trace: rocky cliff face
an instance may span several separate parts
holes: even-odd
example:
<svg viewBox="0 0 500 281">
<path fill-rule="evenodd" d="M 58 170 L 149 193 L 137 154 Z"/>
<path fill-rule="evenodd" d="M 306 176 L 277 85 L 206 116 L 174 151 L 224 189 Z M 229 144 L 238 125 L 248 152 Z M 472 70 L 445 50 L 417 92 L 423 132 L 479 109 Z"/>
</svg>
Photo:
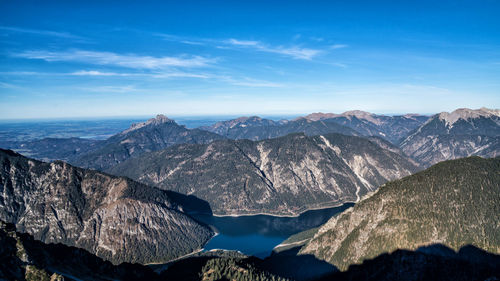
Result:
<svg viewBox="0 0 500 281">
<path fill-rule="evenodd" d="M 496 157 L 500 155 L 500 111 L 483 108 L 477 110 L 465 109 L 458 109 L 451 113 L 445 112 L 435 115 L 401 142 L 400 146 L 405 153 L 412 157 L 424 166 L 429 166 L 441 161 L 465 157 L 475 155 L 485 157 Z"/>
<path fill-rule="evenodd" d="M 418 167 L 405 157 L 381 147 L 375 143 L 363 138 L 334 134 L 322 136 L 308 137 L 302 134 L 292 134 L 284 137 L 256 142 L 245 140 L 234 141 L 230 140 L 214 142 L 208 145 L 180 145 L 161 151 L 147 154 L 141 157 L 129 160 L 109 170 L 110 173 L 127 176 L 144 183 L 186 194 L 192 194 L 204 200 L 208 201 L 214 213 L 220 215 L 233 215 L 267 213 L 279 215 L 296 215 L 308 209 L 338 205 L 347 202 L 357 201 L 363 195 L 389 180 L 400 178 L 416 171 Z"/>
<path fill-rule="evenodd" d="M 300 254 L 312 254 L 331 263 L 343 271 L 350 265 L 360 263 L 364 260 L 374 258 L 384 253 L 390 253 L 398 249 L 414 250 L 431 244 L 440 243 L 456 251 L 469 244 L 495 254 L 500 254 L 500 225 L 500 212 L 498 202 L 500 202 L 500 191 L 498 184 L 500 180 L 500 159 L 484 159 L 477 157 L 472 157 L 440 163 L 420 173 L 384 185 L 375 193 L 342 214 L 330 220 L 317 231 L 314 236 L 301 250 Z"/>
<path fill-rule="evenodd" d="M 172 120 L 161 114 L 156 117 L 142 123 L 134 124 L 128 129 L 111 137 L 101 144 L 101 148 L 81 155 L 75 159 L 71 161 L 71 163 L 84 168 L 91 168 L 99 170 L 104 170 L 113 166 L 130 158 L 136 157 L 146 152 L 157 151 L 176 144 L 185 143 L 192 143 L 201 144 L 208 143 L 214 140 L 223 139 L 223 137 L 214 133 L 196 129 L 191 130 L 179 125 Z"/>
<path fill-rule="evenodd" d="M 0 220 L 14 224 L 19 231 L 29 233 L 39 240 L 49 243 L 61 242 L 67 245 L 83 248 L 98 256 L 116 263 L 123 262 L 135 262 L 144 263 L 165 261 L 188 253 L 199 248 L 211 237 L 212 233 L 208 228 L 198 223 L 182 212 L 182 207 L 172 200 L 167 192 L 137 183 L 125 178 L 120 178 L 97 172 L 73 167 L 63 162 L 45 163 L 29 159 L 10 151 L 0 150 Z"/>
</svg>

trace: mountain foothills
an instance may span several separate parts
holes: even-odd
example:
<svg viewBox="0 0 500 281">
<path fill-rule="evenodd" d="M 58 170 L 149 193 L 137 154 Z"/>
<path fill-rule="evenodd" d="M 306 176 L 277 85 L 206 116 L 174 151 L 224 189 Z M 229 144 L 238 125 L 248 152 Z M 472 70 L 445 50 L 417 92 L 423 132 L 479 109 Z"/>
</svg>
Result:
<svg viewBox="0 0 500 281">
<path fill-rule="evenodd" d="M 18 231 L 31 234 L 35 239 L 49 243 L 60 243 L 85 249 L 102 258 L 116 263 L 125 262 L 138 262 L 142 263 L 163 262 L 184 255 L 202 247 L 213 234 L 208 227 L 197 222 L 183 212 L 183 206 L 171 198 L 177 197 L 170 192 L 143 185 L 124 178 L 116 177 L 95 171 L 73 167 L 63 162 L 44 163 L 26 158 L 11 151 L 0 150 L 0 220 L 14 224 Z"/>
<path fill-rule="evenodd" d="M 476 155 L 484 157 L 496 157 L 500 155 L 500 110 L 495 110 L 483 108 L 477 110 L 465 109 L 458 109 L 450 113 L 444 112 L 433 116 L 424 124 L 413 132 L 402 141 L 400 146 L 404 152 L 425 166 L 429 166 L 441 161 Z"/>
<path fill-rule="evenodd" d="M 349 265 L 356 264 L 399 249 L 415 250 L 432 244 L 439 243 L 456 251 L 468 244 L 498 255 L 500 251 L 500 204 L 500 159 L 484 159 L 477 157 L 461 159 L 442 162 L 422 172 L 388 183 L 380 188 L 374 193 L 340 215 L 331 219 L 316 231 L 312 238 L 301 248 L 300 254 L 311 254 L 334 265 L 343 271 L 348 269 Z M 434 250 L 431 246 L 427 251 L 438 255 L 442 250 Z"/>
<path fill-rule="evenodd" d="M 15 150 L 15 151 L 24 155 L 25 156 L 47 162 L 57 160 L 69 162 L 78 157 L 102 147 L 103 141 L 72 137 L 74 138 L 46 138 L 28 141 L 26 142 L 16 142 L 3 148 Z"/>
<path fill-rule="evenodd" d="M 235 215 L 264 213 L 278 215 L 297 215 L 305 210 L 339 205 L 348 202 L 355 202 L 361 197 L 389 180 L 397 179 L 418 171 L 418 166 L 408 158 L 380 146 L 375 142 L 359 137 L 336 134 L 309 137 L 302 134 L 291 134 L 286 136 L 262 141 L 236 140 L 216 141 L 206 145 L 196 145 L 188 144 L 171 147 L 161 151 L 146 154 L 126 161 L 108 170 L 112 174 L 129 177 L 143 183 L 161 188 L 195 196 L 208 202 L 216 215 Z M 389 143 L 377 139 L 387 147 L 394 147 Z"/>
</svg>

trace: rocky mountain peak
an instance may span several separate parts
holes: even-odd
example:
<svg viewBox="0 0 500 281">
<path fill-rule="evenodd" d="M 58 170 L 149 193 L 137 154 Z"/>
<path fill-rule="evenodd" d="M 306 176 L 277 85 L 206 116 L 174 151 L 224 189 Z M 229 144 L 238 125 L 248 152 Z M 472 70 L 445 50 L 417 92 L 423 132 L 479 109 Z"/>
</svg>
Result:
<svg viewBox="0 0 500 281">
<path fill-rule="evenodd" d="M 409 113 L 402 116 L 405 118 L 410 119 L 416 119 L 414 118 L 422 116 L 424 115 L 413 113 Z"/>
<path fill-rule="evenodd" d="M 165 123 L 175 123 L 175 121 L 162 114 L 158 114 L 157 116 L 146 121 L 145 122 L 137 123 L 132 124 L 131 127 L 126 130 L 125 130 L 120 134 L 125 134 L 149 125 L 159 125 Z"/>
<path fill-rule="evenodd" d="M 441 120 L 445 121 L 447 126 L 452 126 L 456 122 L 461 119 L 465 120 L 474 119 L 482 117 L 488 118 L 496 116 L 496 117 L 500 117 L 500 109 L 490 109 L 483 107 L 477 110 L 466 108 L 460 108 L 450 113 L 444 112 L 439 113 L 438 118 Z"/>
<path fill-rule="evenodd" d="M 308 115 L 304 117 L 300 117 L 296 119 L 304 118 L 311 121 L 318 121 L 320 120 L 334 118 L 340 116 L 337 114 L 331 113 L 327 113 L 317 112 Z"/>
<path fill-rule="evenodd" d="M 355 117 L 359 119 L 363 119 L 378 125 L 382 122 L 376 118 L 374 118 L 375 115 L 371 113 L 359 110 L 354 110 L 350 111 L 347 111 L 341 114 L 329 113 L 325 113 L 319 112 L 310 114 L 301 118 L 304 118 L 311 121 L 316 121 L 340 117 L 345 117 L 349 119 L 349 120 L 353 117 Z"/>
<path fill-rule="evenodd" d="M 346 118 L 355 117 L 359 119 L 363 119 L 370 122 L 379 125 L 383 123 L 378 119 L 374 117 L 375 115 L 371 113 L 359 110 L 353 110 L 351 111 L 347 111 L 341 114 L 341 116 L 348 117 Z"/>
</svg>

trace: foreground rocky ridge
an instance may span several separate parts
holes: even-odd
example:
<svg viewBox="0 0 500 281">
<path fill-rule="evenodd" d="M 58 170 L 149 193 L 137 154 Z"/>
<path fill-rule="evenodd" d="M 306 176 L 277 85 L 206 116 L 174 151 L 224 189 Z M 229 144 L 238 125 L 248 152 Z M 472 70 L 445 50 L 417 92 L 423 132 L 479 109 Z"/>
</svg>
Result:
<svg viewBox="0 0 500 281">
<path fill-rule="evenodd" d="M 126 262 L 163 262 L 191 252 L 202 247 L 213 233 L 209 228 L 198 223 L 182 212 L 182 206 L 172 200 L 171 193 L 137 183 L 125 178 L 114 177 L 100 172 L 76 168 L 63 162 L 45 163 L 29 159 L 10 151 L 0 150 L 0 220 L 14 224 L 19 231 L 29 233 L 39 240 L 49 243 L 61 243 L 86 249 L 100 257 L 115 263 Z"/>
<path fill-rule="evenodd" d="M 362 196 L 388 181 L 403 177 L 417 171 L 418 167 L 406 157 L 384 148 L 365 138 L 336 134 L 308 137 L 303 134 L 291 134 L 284 137 L 256 142 L 245 140 L 234 140 L 217 141 L 207 145 L 179 145 L 162 151 L 150 153 L 137 158 L 131 159 L 108 170 L 112 174 L 126 176 L 146 184 L 195 196 L 208 202 L 216 215 L 236 215 L 266 213 L 277 215 L 296 215 L 309 209 L 334 206 L 347 202 L 355 202 Z M 392 146 L 388 143 L 384 142 L 385 146 Z"/>
<path fill-rule="evenodd" d="M 14 225 L 5 223 L 0 220 L 0 265 L 0 280 L 103 280 L 154 280 L 158 279 L 156 274 L 150 268 L 136 264 L 130 264 L 124 263 L 117 266 L 94 255 L 82 249 L 68 246 L 61 244 L 46 244 L 36 240 L 29 234 L 16 232 Z"/>
<path fill-rule="evenodd" d="M 398 249 L 408 249 L 413 250 L 429 244 L 440 243 L 456 251 L 465 245 L 470 244 L 492 253 L 500 254 L 500 227 L 498 223 L 500 219 L 500 191 L 498 184 L 500 180 L 500 159 L 484 159 L 477 157 L 442 162 L 420 173 L 384 185 L 375 193 L 342 214 L 332 219 L 318 229 L 314 237 L 301 249 L 300 254 L 312 254 L 321 259 L 330 262 L 341 270 L 346 270 L 350 264 L 360 263 L 364 260 L 374 258 L 384 253 L 390 253 Z"/>
</svg>

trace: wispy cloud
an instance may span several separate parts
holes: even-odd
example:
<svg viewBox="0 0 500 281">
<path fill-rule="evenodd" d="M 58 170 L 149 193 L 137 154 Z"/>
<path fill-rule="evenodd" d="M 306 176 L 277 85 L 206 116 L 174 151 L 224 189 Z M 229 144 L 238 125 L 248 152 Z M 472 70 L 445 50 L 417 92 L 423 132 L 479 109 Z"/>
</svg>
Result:
<svg viewBox="0 0 500 281">
<path fill-rule="evenodd" d="M 125 85 L 123 86 L 101 86 L 85 88 L 80 88 L 83 90 L 92 92 L 107 93 L 121 93 L 136 92 L 139 90 L 133 85 Z"/>
<path fill-rule="evenodd" d="M 228 76 L 218 76 L 220 77 L 215 77 L 218 79 L 229 84 L 235 85 L 238 86 L 250 87 L 271 88 L 278 88 L 285 87 L 285 85 L 284 84 L 268 81 L 255 79 L 247 77 L 240 78 L 236 78 Z"/>
<path fill-rule="evenodd" d="M 251 49 L 262 52 L 273 53 L 291 57 L 295 59 L 310 60 L 319 55 L 326 53 L 326 50 L 330 50 L 344 48 L 348 47 L 348 45 L 342 44 L 337 44 L 329 46 L 324 49 L 319 49 L 307 48 L 296 45 L 290 46 L 274 46 L 261 41 L 251 40 L 243 40 L 231 38 L 229 39 L 218 39 L 196 38 L 190 38 L 174 35 L 158 33 L 154 33 L 155 35 L 163 38 L 169 41 L 192 45 L 212 46 L 221 49 L 229 49 L 242 48 Z M 302 36 L 295 36 L 294 41 L 298 40 Z"/>
<path fill-rule="evenodd" d="M 13 84 L 2 82 L 0 80 L 0 88 L 14 89 L 19 88 L 19 87 Z"/>
<path fill-rule="evenodd" d="M 210 75 L 206 74 L 191 73 L 180 71 L 159 72 L 147 73 L 125 73 L 109 72 L 105 72 L 94 70 L 82 70 L 78 71 L 68 74 L 75 76 L 101 76 L 108 77 L 106 76 L 128 77 L 134 77 L 167 78 L 201 78 L 203 79 L 210 78 Z"/>
<path fill-rule="evenodd" d="M 82 71 L 78 71 L 71 73 L 70 74 L 70 75 L 77 76 L 129 76 L 132 74 L 128 73 L 122 73 L 108 72 L 104 72 L 93 70 L 80 70 Z"/>
<path fill-rule="evenodd" d="M 304 48 L 297 46 L 286 47 L 280 46 L 273 46 L 267 45 L 259 41 L 250 41 L 244 40 L 230 39 L 223 42 L 231 45 L 241 47 L 253 48 L 253 49 L 264 52 L 273 53 L 289 56 L 295 59 L 311 60 L 314 57 L 323 53 L 324 51 L 317 49 Z"/>
<path fill-rule="evenodd" d="M 183 44 L 192 45 L 206 45 L 208 40 L 203 39 L 199 40 L 189 38 L 185 37 L 168 34 L 160 33 L 153 33 L 153 35 L 160 37 L 167 41 L 183 43 Z"/>
<path fill-rule="evenodd" d="M 147 56 L 143 56 L 132 54 L 128 54 L 124 55 L 110 52 L 103 52 L 79 50 L 74 50 L 58 52 L 39 50 L 34 50 L 11 54 L 15 57 L 18 57 L 30 59 L 38 59 L 50 62 L 62 61 L 69 62 L 77 62 L 89 64 L 117 66 L 136 69 L 159 69 L 171 67 L 184 67 L 188 68 L 195 67 L 205 67 L 212 64 L 217 60 L 198 56 L 160 57 Z"/>
<path fill-rule="evenodd" d="M 14 27 L 2 26 L 0 26 L 0 30 L 6 31 L 9 32 L 24 33 L 36 35 L 49 36 L 62 38 L 69 39 L 74 39 L 87 40 L 86 38 L 72 34 L 67 32 L 63 32 L 46 30 L 30 29 Z"/>
<path fill-rule="evenodd" d="M 333 44 L 335 45 L 331 45 L 330 48 L 330 49 L 334 50 L 337 49 L 346 48 L 349 46 L 345 44 Z"/>
</svg>

